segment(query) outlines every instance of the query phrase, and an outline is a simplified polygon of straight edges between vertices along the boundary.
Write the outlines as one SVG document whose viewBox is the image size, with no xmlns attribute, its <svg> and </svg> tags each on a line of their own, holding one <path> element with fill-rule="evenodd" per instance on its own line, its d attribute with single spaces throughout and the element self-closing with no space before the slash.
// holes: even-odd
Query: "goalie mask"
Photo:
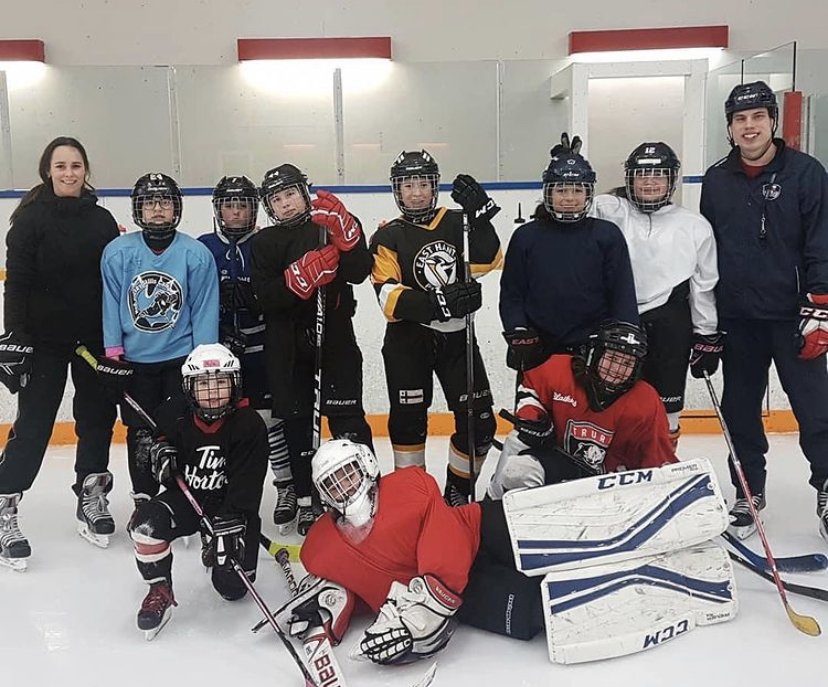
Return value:
<svg viewBox="0 0 828 687">
<path fill-rule="evenodd" d="M 305 174 L 298 168 L 292 164 L 286 163 L 267 171 L 263 180 L 260 192 L 262 202 L 267 214 L 276 226 L 286 228 L 298 226 L 309 220 L 311 216 L 310 185 Z"/>
<path fill-rule="evenodd" d="M 337 512 L 348 525 L 358 528 L 370 522 L 375 514 L 377 499 L 377 489 L 379 478 L 379 466 L 371 449 L 366 445 L 346 440 L 331 440 L 321 446 L 312 459 L 312 479 L 324 503 Z"/>
<path fill-rule="evenodd" d="M 132 216 L 136 225 L 140 227 L 147 238 L 154 239 L 167 239 L 173 234 L 181 220 L 183 200 L 182 194 L 176 181 L 167 175 L 160 173 L 151 173 L 142 176 L 137 180 L 131 193 Z"/>
<path fill-rule="evenodd" d="M 239 360 L 234 354 L 221 344 L 201 344 L 192 351 L 182 366 L 182 385 L 187 400 L 194 413 L 205 422 L 212 423 L 230 414 L 241 398 L 241 368 Z"/>
<path fill-rule="evenodd" d="M 390 179 L 395 203 L 405 219 L 416 224 L 428 224 L 436 214 L 440 177 L 439 168 L 435 160 L 424 150 L 416 152 L 402 152 L 391 166 Z"/>
<path fill-rule="evenodd" d="M 256 225 L 259 196 L 258 190 L 249 178 L 243 176 L 225 176 L 218 183 L 212 193 L 212 202 L 216 227 L 227 238 L 231 240 L 238 240 L 248 235 L 255 229 Z"/>
<path fill-rule="evenodd" d="M 669 204 L 676 187 L 681 165 L 679 160 L 672 148 L 663 142 L 644 142 L 634 149 L 625 162 L 625 186 L 628 198 L 641 212 L 652 213 Z"/>
<path fill-rule="evenodd" d="M 596 179 L 596 174 L 587 160 L 579 154 L 564 151 L 552 157 L 549 165 L 542 175 L 543 189 L 543 205 L 547 212 L 557 221 L 567 223 L 577 222 L 586 217 L 592 204 Z"/>
<path fill-rule="evenodd" d="M 636 325 L 614 321 L 603 325 L 590 336 L 582 351 L 583 375 L 590 406 L 595 411 L 605 410 L 633 386 L 640 377 L 644 359 L 647 353 L 647 342 L 645 332 Z"/>
</svg>

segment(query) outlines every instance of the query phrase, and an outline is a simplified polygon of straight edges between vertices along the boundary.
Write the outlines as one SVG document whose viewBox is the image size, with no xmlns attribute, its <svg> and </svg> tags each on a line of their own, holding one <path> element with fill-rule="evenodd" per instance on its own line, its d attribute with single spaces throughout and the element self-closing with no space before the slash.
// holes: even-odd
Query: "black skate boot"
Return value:
<svg viewBox="0 0 828 687">
<path fill-rule="evenodd" d="M 818 490 L 817 497 L 817 514 L 819 518 L 819 530 L 822 537 L 828 542 L 828 480 L 826 480 L 821 489 Z M 2 496 L 0 496 L 0 500 L 2 500 Z"/>
<path fill-rule="evenodd" d="M 20 492 L 13 494 L 0 494 L 0 564 L 21 572 L 27 569 L 27 560 L 31 555 L 31 547 L 19 528 L 18 519 L 18 505 L 23 496 Z"/>
<path fill-rule="evenodd" d="M 299 499 L 297 522 L 297 533 L 301 536 L 306 536 L 311 527 L 324 512 L 321 502 L 315 494 L 313 497 L 306 497 Z M 305 505 L 305 501 L 310 501 L 311 503 Z"/>
<path fill-rule="evenodd" d="M 295 489 L 295 485 L 291 482 L 280 482 L 274 481 L 277 491 L 277 500 L 273 515 L 274 524 L 278 526 L 281 534 L 284 534 L 289 531 L 297 515 L 297 498 Z"/>
<path fill-rule="evenodd" d="M 751 513 L 750 507 L 746 498 L 737 498 L 732 508 L 729 513 L 730 523 L 728 527 L 728 532 L 739 540 L 743 540 L 755 533 L 757 528 Z M 765 508 L 766 502 L 763 494 L 755 494 L 753 497 L 753 504 L 758 512 Z"/>
<path fill-rule="evenodd" d="M 108 509 L 109 502 L 107 496 L 112 489 L 113 477 L 110 472 L 103 472 L 90 474 L 85 478 L 79 495 L 76 513 L 78 534 L 98 547 L 107 548 L 109 544 L 109 539 L 115 530 L 115 523 Z"/>
<path fill-rule="evenodd" d="M 170 579 L 163 578 L 150 584 L 150 589 L 143 601 L 137 616 L 137 624 L 139 629 L 145 633 L 145 639 L 150 642 L 157 635 L 170 619 L 172 606 L 177 606 L 173 593 Z"/>
</svg>

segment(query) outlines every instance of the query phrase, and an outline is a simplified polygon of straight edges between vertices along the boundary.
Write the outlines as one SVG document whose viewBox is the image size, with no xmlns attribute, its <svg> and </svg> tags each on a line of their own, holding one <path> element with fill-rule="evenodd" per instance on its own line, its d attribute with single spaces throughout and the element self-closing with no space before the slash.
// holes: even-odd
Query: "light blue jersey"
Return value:
<svg viewBox="0 0 828 687">
<path fill-rule="evenodd" d="M 217 343 L 218 337 L 219 295 L 216 267 L 211 253 L 203 244 L 185 234 L 177 233 L 169 247 L 158 256 L 146 245 L 141 232 L 132 232 L 118 238 L 108 244 L 102 256 L 104 345 L 107 349 L 123 348 L 126 361 L 141 363 L 152 363 L 166 361 L 186 356 L 199 344 Z"/>
</svg>

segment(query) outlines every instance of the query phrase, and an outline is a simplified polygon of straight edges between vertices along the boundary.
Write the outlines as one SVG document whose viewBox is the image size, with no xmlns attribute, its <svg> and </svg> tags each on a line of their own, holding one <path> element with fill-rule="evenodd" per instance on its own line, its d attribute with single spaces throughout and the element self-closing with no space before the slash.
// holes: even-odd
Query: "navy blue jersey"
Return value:
<svg viewBox="0 0 828 687">
<path fill-rule="evenodd" d="M 540 333 L 546 344 L 553 348 L 581 344 L 604 320 L 613 319 L 637 324 L 639 320 L 633 275 L 626 241 L 618 227 L 610 222 L 594 218 L 587 218 L 576 223 L 561 223 L 553 220 L 537 219 L 521 226 L 514 233 L 508 246 L 500 288 L 500 317 L 505 331 L 512 331 L 519 327 L 531 328 Z"/>
<path fill-rule="evenodd" d="M 244 340 L 244 353 L 240 357 L 242 368 L 243 388 L 253 407 L 259 409 L 271 409 L 271 395 L 267 383 L 264 348 L 265 340 L 265 322 L 264 315 L 254 303 L 221 302 L 219 325 L 221 333 L 228 332 Z M 209 249 L 216 263 L 221 294 L 226 297 L 227 289 L 222 286 L 233 282 L 250 285 L 250 248 L 252 244 L 253 232 L 237 241 L 232 242 L 219 232 L 212 232 L 201 236 L 197 239 Z"/>
<path fill-rule="evenodd" d="M 701 211 L 711 224 L 717 241 L 719 278 L 716 294 L 719 317 L 777 320 L 794 319 L 798 316 L 798 298 L 805 293 L 828 294 L 828 177 L 824 168 L 815 158 L 786 147 L 782 139 L 773 139 L 778 149 L 775 157 L 756 178 L 748 178 L 742 167 L 739 148 L 734 148 L 729 155 L 709 168 L 704 176 L 701 199 Z"/>
</svg>

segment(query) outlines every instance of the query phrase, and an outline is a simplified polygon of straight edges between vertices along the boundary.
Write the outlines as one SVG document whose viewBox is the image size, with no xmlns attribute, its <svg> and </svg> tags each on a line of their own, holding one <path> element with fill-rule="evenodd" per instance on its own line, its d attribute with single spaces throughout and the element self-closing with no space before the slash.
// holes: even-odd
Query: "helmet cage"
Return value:
<svg viewBox="0 0 828 687">
<path fill-rule="evenodd" d="M 563 181 L 554 181 L 543 184 L 543 205 L 546 210 L 555 220 L 565 223 L 573 223 L 581 220 L 588 214 L 593 202 L 595 184 L 591 182 L 575 181 L 571 182 Z M 582 190 L 586 192 L 583 208 L 575 210 L 559 210 L 554 207 L 554 192 L 557 190 L 565 191 L 570 190 L 574 192 Z"/>
<path fill-rule="evenodd" d="M 396 205 L 405 219 L 416 224 L 424 224 L 430 222 L 436 214 L 439 192 L 440 174 L 418 174 L 395 177 L 391 177 L 392 191 Z M 417 182 L 425 180 L 430 184 L 431 192 L 430 202 L 422 208 L 411 208 L 406 206 L 403 200 L 403 186 L 409 182 Z"/>
<path fill-rule="evenodd" d="M 625 168 L 625 186 L 628 199 L 641 211 L 645 213 L 652 213 L 671 203 L 671 200 L 676 188 L 678 176 L 678 169 L 664 166 L 655 167 L 647 167 L 639 165 Z M 646 198 L 638 195 L 635 189 L 635 179 L 648 178 L 664 178 L 667 177 L 667 186 L 664 194 L 659 199 Z"/>
<path fill-rule="evenodd" d="M 585 347 L 584 360 L 587 377 L 592 387 L 592 397 L 599 409 L 605 409 L 626 392 L 633 387 L 640 377 L 647 350 L 646 338 L 642 330 L 632 325 L 617 323 L 601 329 L 590 337 Z"/>
<path fill-rule="evenodd" d="M 368 446 L 347 440 L 332 440 L 323 445 L 314 457 L 312 464 L 312 473 L 313 481 L 324 503 L 348 520 L 351 524 L 359 526 L 368 522 L 374 514 L 376 502 L 376 487 L 379 476 L 379 467 L 375 457 Z"/>
<path fill-rule="evenodd" d="M 201 372 L 183 378 L 183 388 L 189 404 L 195 414 L 204 421 L 210 423 L 214 422 L 229 414 L 241 399 L 241 375 L 239 371 L 217 370 L 210 370 Z M 220 405 L 214 406 L 209 405 L 212 399 L 216 398 L 227 395 L 228 400 Z"/>
<path fill-rule="evenodd" d="M 233 239 L 242 238 L 254 230 L 256 226 L 259 198 L 258 190 L 248 178 L 243 177 L 224 177 L 214 189 L 212 197 L 212 205 L 217 229 L 228 238 Z M 250 210 L 249 218 L 242 227 L 229 227 L 222 214 L 222 208 L 228 207 L 235 208 L 247 206 Z"/>
</svg>

